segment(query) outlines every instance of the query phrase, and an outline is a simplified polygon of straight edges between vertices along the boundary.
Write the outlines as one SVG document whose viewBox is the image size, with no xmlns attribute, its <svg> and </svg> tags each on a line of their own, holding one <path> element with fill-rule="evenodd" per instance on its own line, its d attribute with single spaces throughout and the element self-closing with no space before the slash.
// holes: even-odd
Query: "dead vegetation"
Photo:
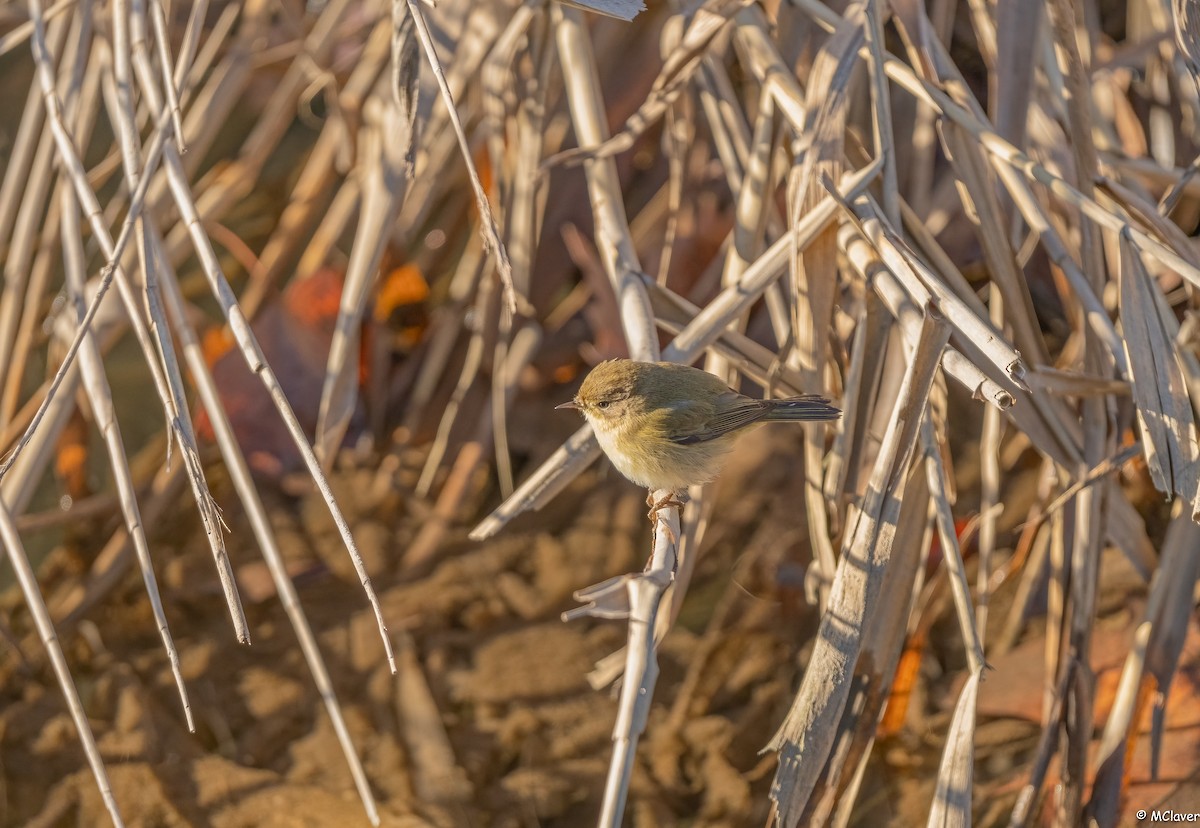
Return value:
<svg viewBox="0 0 1200 828">
<path fill-rule="evenodd" d="M 1200 314 L 1200 101 L 1197 11 L 1187 0 L 744 2 L 656 4 L 629 23 L 597 18 L 574 4 L 441 1 L 43 4 L 0 3 L 1 144 L 0 533 L 18 585 L 4 599 L 3 821 L 50 825 L 124 814 L 129 824 L 342 824 L 354 789 L 368 820 L 393 824 L 707 824 L 1119 824 L 1141 808 L 1200 809 L 1200 635 L 1195 616 L 1200 558 Z M 763 394 L 824 393 L 842 401 L 838 425 L 750 440 L 736 468 L 655 528 L 652 562 L 638 495 L 590 467 L 600 452 L 590 432 L 551 412 L 590 362 L 616 355 L 697 363 Z M 615 625 L 575 618 L 629 618 L 625 648 Z M 619 701 L 594 692 L 619 680 Z"/>
</svg>

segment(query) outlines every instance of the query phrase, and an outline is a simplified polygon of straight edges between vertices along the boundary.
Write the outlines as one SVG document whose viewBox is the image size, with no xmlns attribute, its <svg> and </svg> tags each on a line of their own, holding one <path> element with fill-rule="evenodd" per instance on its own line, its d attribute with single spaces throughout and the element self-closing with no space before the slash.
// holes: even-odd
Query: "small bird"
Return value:
<svg viewBox="0 0 1200 828">
<path fill-rule="evenodd" d="M 710 482 L 719 475 L 738 435 L 752 426 L 771 421 L 826 421 L 838 419 L 842 412 L 817 394 L 770 400 L 753 399 L 734 391 L 713 374 L 683 364 L 616 359 L 602 362 L 590 372 L 573 400 L 555 407 L 579 410 L 591 425 L 604 452 L 625 477 L 651 491 L 667 490 L 680 497 L 690 485 Z M 651 516 L 665 505 L 678 505 L 678 500 L 667 498 L 652 506 Z"/>
</svg>

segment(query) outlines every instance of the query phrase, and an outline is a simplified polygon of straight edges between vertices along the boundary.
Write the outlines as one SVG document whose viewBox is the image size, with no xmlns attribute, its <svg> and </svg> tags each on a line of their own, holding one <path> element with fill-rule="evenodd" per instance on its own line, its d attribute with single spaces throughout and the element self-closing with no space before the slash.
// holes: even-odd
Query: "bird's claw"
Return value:
<svg viewBox="0 0 1200 828">
<path fill-rule="evenodd" d="M 656 501 L 652 492 L 650 492 L 647 497 L 646 503 L 650 508 L 647 514 L 647 519 L 652 521 L 656 520 L 658 512 L 664 509 L 675 507 L 682 510 L 688 499 L 685 493 L 679 492 L 672 492 Z"/>
</svg>

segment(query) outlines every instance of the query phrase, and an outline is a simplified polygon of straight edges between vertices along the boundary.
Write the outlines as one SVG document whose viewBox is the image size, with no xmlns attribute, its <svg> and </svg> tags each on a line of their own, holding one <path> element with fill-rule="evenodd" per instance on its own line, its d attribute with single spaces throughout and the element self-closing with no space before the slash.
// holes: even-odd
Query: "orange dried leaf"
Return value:
<svg viewBox="0 0 1200 828">
<path fill-rule="evenodd" d="M 898 663 L 887 705 L 878 730 L 879 739 L 897 735 L 902 729 L 907 716 L 908 705 L 918 678 L 925 642 L 924 635 L 914 635 L 909 639 Z"/>
<path fill-rule="evenodd" d="M 425 302 L 429 297 L 429 287 L 419 267 L 410 263 L 392 270 L 384 277 L 375 301 L 374 316 L 377 321 L 384 322 L 399 308 Z"/>
</svg>

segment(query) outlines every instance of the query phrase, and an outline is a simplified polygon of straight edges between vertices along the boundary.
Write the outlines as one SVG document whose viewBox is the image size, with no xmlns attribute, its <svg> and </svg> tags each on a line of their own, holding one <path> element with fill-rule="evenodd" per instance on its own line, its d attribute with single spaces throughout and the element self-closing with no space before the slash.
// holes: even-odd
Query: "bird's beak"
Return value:
<svg viewBox="0 0 1200 828">
<path fill-rule="evenodd" d="M 555 410 L 568 409 L 573 409 L 577 410 L 581 408 L 575 400 L 572 400 L 555 406 Z"/>
</svg>

